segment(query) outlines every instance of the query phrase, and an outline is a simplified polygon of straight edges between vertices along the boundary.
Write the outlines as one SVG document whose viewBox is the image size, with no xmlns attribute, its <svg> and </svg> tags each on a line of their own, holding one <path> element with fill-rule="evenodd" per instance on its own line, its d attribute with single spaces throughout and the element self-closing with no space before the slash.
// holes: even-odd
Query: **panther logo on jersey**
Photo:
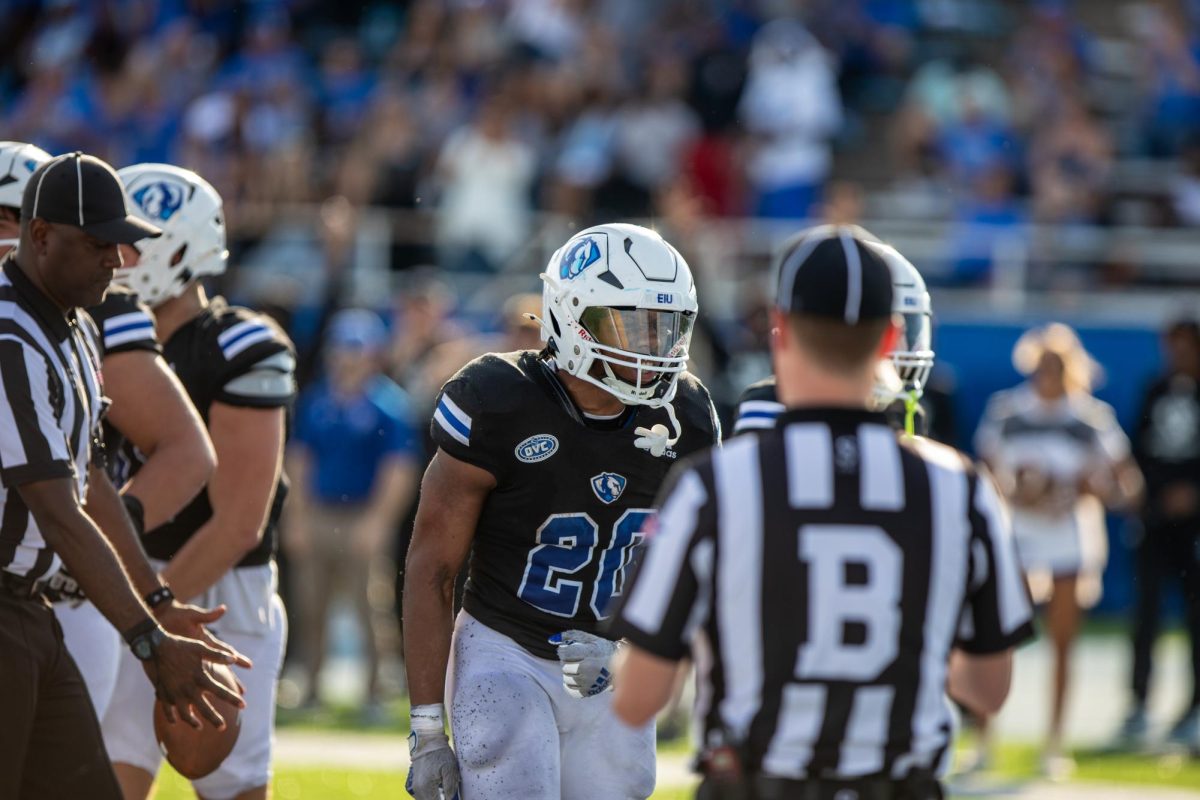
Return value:
<svg viewBox="0 0 1200 800">
<path fill-rule="evenodd" d="M 560 278 L 565 279 L 573 279 L 583 272 L 586 268 L 600 260 L 601 254 L 599 246 L 595 240 L 589 237 L 577 240 L 563 256 L 560 268 Z"/>
<path fill-rule="evenodd" d="M 609 472 L 605 472 L 591 478 L 591 485 L 594 493 L 604 504 L 612 504 L 621 496 L 627 484 L 627 479 L 619 474 Z"/>
<path fill-rule="evenodd" d="M 138 189 L 131 197 L 148 217 L 157 221 L 166 222 L 183 206 L 185 187 L 171 182 L 163 181 L 156 181 Z"/>
</svg>

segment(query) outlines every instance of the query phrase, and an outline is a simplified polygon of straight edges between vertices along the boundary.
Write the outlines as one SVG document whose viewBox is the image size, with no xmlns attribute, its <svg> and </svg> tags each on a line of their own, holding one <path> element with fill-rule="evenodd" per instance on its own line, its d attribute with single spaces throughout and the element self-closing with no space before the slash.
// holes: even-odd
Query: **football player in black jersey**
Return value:
<svg viewBox="0 0 1200 800">
<path fill-rule="evenodd" d="M 118 469 L 118 459 L 109 459 L 108 470 L 138 531 L 161 524 L 194 499 L 212 474 L 216 459 L 204 426 L 181 385 L 162 358 L 149 309 L 129 290 L 113 284 L 100 304 L 86 309 L 98 328 L 105 395 L 112 401 L 105 418 L 105 447 L 116 448 L 123 439 L 130 441 L 147 458 L 135 481 Z M 79 665 L 98 717 L 102 717 L 113 695 L 123 643 L 117 630 L 107 623 L 93 604 L 87 602 L 65 567 L 47 581 L 66 644 Z M 21 199 L 30 174 L 52 157 L 36 146 L 20 142 L 0 142 L 0 257 L 17 244 Z"/>
<path fill-rule="evenodd" d="M 893 310 L 903 321 L 902 336 L 889 361 L 881 362 L 873 397 L 874 406 L 886 410 L 897 428 L 904 428 L 911 435 L 917 434 L 923 413 L 919 404 L 934 363 L 934 352 L 931 345 L 932 325 L 932 305 L 924 280 L 914 265 L 893 248 L 884 244 L 860 226 L 838 226 L 826 225 L 808 229 L 798 236 L 809 243 L 819 242 L 841 230 L 848 230 L 858 239 L 880 250 L 891 269 L 893 282 Z M 777 398 L 774 375 L 748 386 L 739 399 L 733 435 L 749 430 L 771 428 L 784 407 Z M 803 255 L 803 249 L 796 249 L 797 255 Z"/>
<path fill-rule="evenodd" d="M 158 222 L 164 235 L 124 255 L 126 267 L 117 272 L 116 280 L 134 289 L 151 305 L 165 355 L 206 424 L 217 455 L 217 466 L 204 491 L 175 516 L 152 527 L 143 541 L 148 552 L 178 595 L 226 605 L 228 611 L 218 626 L 221 635 L 252 658 L 255 669 L 235 671 L 245 687 L 246 710 L 241 714 L 241 731 L 233 751 L 216 771 L 192 783 L 203 797 L 266 798 L 268 790 L 275 709 L 275 689 L 286 633 L 284 610 L 276 592 L 275 554 L 277 523 L 285 493 L 281 466 L 287 412 L 294 398 L 294 352 L 288 337 L 271 319 L 248 309 L 229 306 L 221 297 L 208 298 L 198 278 L 224 272 L 227 256 L 221 197 L 194 172 L 167 165 L 143 164 L 119 170 L 136 215 Z M 147 797 L 162 758 L 150 720 L 154 696 L 134 676 L 134 662 L 123 659 L 111 708 L 101 721 L 106 743 L 127 799 Z M 136 446 L 121 450 L 135 482 L 144 464 Z"/>
<path fill-rule="evenodd" d="M 611 713 L 608 661 L 617 646 L 600 629 L 612 599 L 622 591 L 626 568 L 640 542 L 662 479 L 676 459 L 719 442 L 720 430 L 708 391 L 686 369 L 690 336 L 698 308 L 692 276 L 684 258 L 655 232 L 633 225 L 609 224 L 582 231 L 553 255 L 543 276 L 543 350 L 486 355 L 465 366 L 442 389 L 430 429 L 439 448 L 426 473 L 406 570 L 404 639 L 412 709 L 408 790 L 419 800 L 451 799 L 462 785 L 463 797 L 508 800 L 645 798 L 654 790 L 654 728 L 626 729 Z M 471 552 L 463 611 L 452 621 L 454 578 Z M 449 696 L 453 752 L 444 731 L 444 696 Z"/>
</svg>

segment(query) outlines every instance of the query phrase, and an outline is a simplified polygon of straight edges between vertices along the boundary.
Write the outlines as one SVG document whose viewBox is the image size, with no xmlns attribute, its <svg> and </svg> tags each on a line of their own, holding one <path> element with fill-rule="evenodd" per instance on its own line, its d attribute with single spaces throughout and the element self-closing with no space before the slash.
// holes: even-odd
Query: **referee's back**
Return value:
<svg viewBox="0 0 1200 800">
<path fill-rule="evenodd" d="M 954 450 L 926 440 L 900 440 L 881 414 L 851 409 L 809 409 L 784 413 L 776 429 L 737 438 L 682 470 L 661 513 L 660 535 L 672 537 L 651 549 L 620 612 L 619 632 L 644 650 L 675 660 L 689 647 L 696 656 L 702 687 L 697 716 L 707 742 L 738 742 L 748 769 L 786 778 L 885 775 L 901 779 L 915 768 L 936 769 L 950 744 L 953 717 L 945 693 L 948 657 L 952 646 L 977 655 L 1004 651 L 1029 636 L 1030 608 L 1002 509 L 992 484 Z"/>
<path fill-rule="evenodd" d="M 754 431 L 681 463 L 671 475 L 641 565 L 616 612 L 611 630 L 633 646 L 616 677 L 615 713 L 637 725 L 670 688 L 669 664 L 691 652 L 699 677 L 696 719 L 702 735 L 703 797 L 835 800 L 926 800 L 942 796 L 936 777 L 952 742 L 952 713 L 946 690 L 982 711 L 996 710 L 1008 689 L 1012 647 L 1031 635 L 1031 611 L 1004 507 L 991 481 L 958 452 L 927 440 L 900 438 L 882 413 L 867 410 L 877 363 L 898 341 L 888 260 L 900 255 L 855 229 L 825 228 L 799 239 L 782 260 L 773 349 L 780 399 L 787 408 L 773 429 Z"/>
</svg>

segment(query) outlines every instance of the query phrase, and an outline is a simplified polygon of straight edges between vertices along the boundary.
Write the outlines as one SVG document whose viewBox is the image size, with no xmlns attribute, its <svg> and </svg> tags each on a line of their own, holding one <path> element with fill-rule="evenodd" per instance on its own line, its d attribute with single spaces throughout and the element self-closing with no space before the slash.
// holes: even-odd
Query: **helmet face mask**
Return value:
<svg viewBox="0 0 1200 800">
<path fill-rule="evenodd" d="M 878 379 L 873 392 L 873 406 L 885 408 L 895 402 L 915 402 L 922 396 L 934 363 L 935 354 L 932 348 L 932 305 L 924 280 L 915 266 L 893 248 L 874 239 L 868 234 L 867 245 L 877 250 L 884 258 L 891 269 L 893 284 L 893 313 L 901 326 L 900 337 L 894 350 L 889 354 L 890 372 L 886 379 Z"/>
<path fill-rule="evenodd" d="M 133 213 L 161 228 L 163 236 L 138 243 L 139 258 L 136 265 L 119 269 L 114 276 L 115 281 L 132 289 L 148 304 L 156 306 L 179 295 L 198 278 L 224 273 L 228 256 L 222 201 L 215 189 L 196 173 L 175 166 L 162 164 L 138 164 L 118 171 L 131 201 Z"/>
<path fill-rule="evenodd" d="M 678 252 L 653 231 L 636 225 L 612 224 L 589 229 L 573 237 L 551 259 L 544 277 L 542 334 L 559 368 L 608 392 L 626 404 L 662 405 L 674 399 L 678 375 L 686 369 L 692 328 L 698 308 L 690 270 Z"/>
</svg>

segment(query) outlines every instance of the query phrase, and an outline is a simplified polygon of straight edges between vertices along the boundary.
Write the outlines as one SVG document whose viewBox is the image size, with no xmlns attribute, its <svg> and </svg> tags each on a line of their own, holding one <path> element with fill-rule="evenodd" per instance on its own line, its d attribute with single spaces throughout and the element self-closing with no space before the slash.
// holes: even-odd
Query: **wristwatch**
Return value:
<svg viewBox="0 0 1200 800">
<path fill-rule="evenodd" d="M 147 661 L 153 658 L 159 646 L 165 638 L 165 634 L 161 628 L 156 627 L 139 635 L 130 641 L 129 646 L 134 656 L 141 661 Z"/>
</svg>

